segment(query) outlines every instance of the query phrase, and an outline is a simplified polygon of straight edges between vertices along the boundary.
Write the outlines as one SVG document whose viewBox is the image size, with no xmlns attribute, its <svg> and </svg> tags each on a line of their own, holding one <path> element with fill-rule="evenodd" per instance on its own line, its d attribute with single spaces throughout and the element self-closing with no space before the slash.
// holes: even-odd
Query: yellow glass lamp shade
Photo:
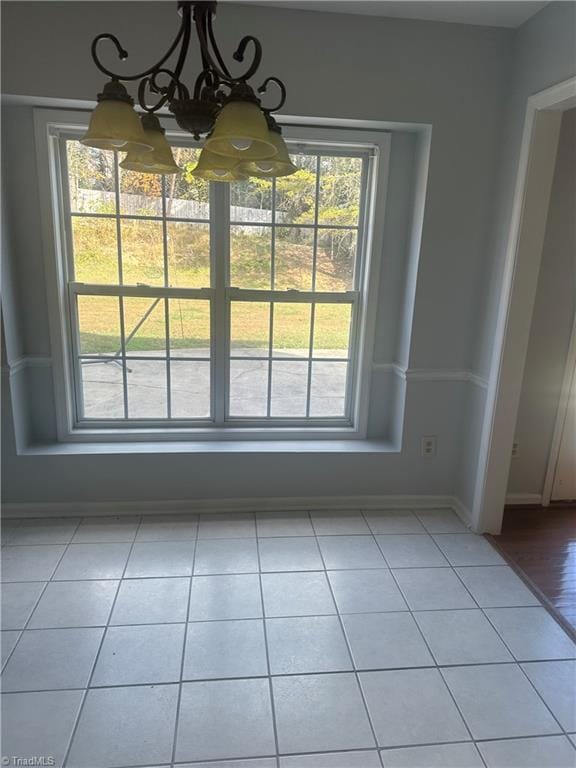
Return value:
<svg viewBox="0 0 576 768">
<path fill-rule="evenodd" d="M 152 151 L 142 151 L 138 149 L 130 150 L 120 164 L 121 168 L 142 173 L 173 174 L 180 172 L 181 168 L 175 162 L 171 148 L 165 137 L 165 132 L 158 119 L 153 115 L 146 114 L 141 119 L 142 127 L 147 143 L 152 147 Z"/>
<path fill-rule="evenodd" d="M 229 182 L 243 180 L 247 178 L 246 174 L 239 171 L 239 163 L 237 159 L 231 158 L 216 154 L 205 148 L 201 152 L 196 168 L 192 171 L 192 175 L 207 180 L 212 181 Z"/>
<path fill-rule="evenodd" d="M 218 116 L 212 133 L 206 142 L 206 146 L 211 152 L 244 161 L 261 160 L 273 157 L 277 152 L 276 148 L 270 141 L 267 121 L 260 107 L 255 102 L 238 100 L 228 102 L 222 109 Z"/>
<path fill-rule="evenodd" d="M 239 170 L 251 176 L 266 178 L 285 176 L 295 173 L 298 169 L 292 162 L 288 153 L 288 150 L 279 130 L 269 129 L 269 139 L 275 146 L 277 150 L 277 154 L 272 158 L 247 162 L 241 162 Z"/>
<path fill-rule="evenodd" d="M 139 150 L 143 152 L 148 151 L 152 148 L 145 135 L 137 114 L 134 109 L 132 100 L 122 85 L 114 81 L 110 81 L 105 87 L 103 93 L 98 96 L 98 103 L 91 116 L 88 131 L 80 141 L 85 145 L 105 150 L 124 151 Z"/>
</svg>

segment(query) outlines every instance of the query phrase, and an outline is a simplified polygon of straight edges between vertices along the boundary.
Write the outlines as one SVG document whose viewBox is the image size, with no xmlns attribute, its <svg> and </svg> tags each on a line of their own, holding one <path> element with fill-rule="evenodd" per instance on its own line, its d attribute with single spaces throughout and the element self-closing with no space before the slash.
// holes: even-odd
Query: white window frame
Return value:
<svg viewBox="0 0 576 768">
<path fill-rule="evenodd" d="M 376 309 L 383 238 L 383 225 L 390 146 L 390 133 L 284 124 L 283 131 L 286 140 L 297 147 L 298 142 L 337 152 L 338 148 L 361 153 L 368 160 L 364 165 L 366 175 L 357 242 L 360 268 L 355 277 L 354 291 L 342 292 L 340 300 L 321 292 L 263 291 L 227 288 L 227 278 L 213 256 L 227 247 L 226 227 L 214 227 L 211 218 L 211 249 L 212 287 L 204 289 L 187 289 L 152 287 L 89 286 L 69 281 L 67 276 L 71 254 L 70 228 L 65 205 L 67 189 L 59 144 L 63 139 L 76 136 L 88 126 L 89 113 L 77 111 L 35 109 L 35 123 L 45 251 L 46 278 L 49 310 L 58 437 L 62 441 L 96 442 L 178 440 L 362 439 L 366 437 L 372 366 Z M 116 295 L 208 298 L 212 299 L 212 334 L 226 334 L 226 345 L 212 356 L 212 418 L 192 421 L 172 419 L 78 420 L 77 411 L 79 377 L 75 367 L 78 363 L 74 294 L 78 292 Z M 266 300 L 274 293 L 277 300 L 316 302 L 354 299 L 356 338 L 350 338 L 348 376 L 352 377 L 351 398 L 347 406 L 347 419 L 245 418 L 226 419 L 227 414 L 213 411 L 216 403 L 228 403 L 227 392 L 221 392 L 228 384 L 228 309 L 231 299 Z M 228 200 L 229 191 L 225 184 L 211 184 L 211 217 L 216 209 L 229 211 Z M 182 144 L 198 148 L 197 142 L 179 130 L 171 118 L 164 118 L 168 136 Z M 216 291 L 227 296 L 225 302 L 215 302 Z M 376 210 L 380 213 L 380 225 L 377 231 L 374 224 Z"/>
</svg>

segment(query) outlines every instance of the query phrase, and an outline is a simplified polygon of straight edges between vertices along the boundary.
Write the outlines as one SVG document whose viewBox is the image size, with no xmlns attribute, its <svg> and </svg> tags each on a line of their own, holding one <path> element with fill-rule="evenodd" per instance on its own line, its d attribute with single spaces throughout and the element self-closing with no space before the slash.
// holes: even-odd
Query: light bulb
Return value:
<svg viewBox="0 0 576 768">
<path fill-rule="evenodd" d="M 123 140 L 110 140 L 109 142 L 111 146 L 115 147 L 116 148 L 120 148 L 124 146 L 127 142 Z"/>
<path fill-rule="evenodd" d="M 272 162 L 261 161 L 256 163 L 258 169 L 262 171 L 263 172 L 268 172 L 272 171 L 274 166 Z"/>
<path fill-rule="evenodd" d="M 253 142 L 248 139 L 236 138 L 231 140 L 231 143 L 234 148 L 239 151 L 245 151 L 251 148 Z"/>
<path fill-rule="evenodd" d="M 223 168 L 213 168 L 213 171 L 215 175 L 220 177 L 225 176 L 228 172 L 228 170 Z"/>
</svg>

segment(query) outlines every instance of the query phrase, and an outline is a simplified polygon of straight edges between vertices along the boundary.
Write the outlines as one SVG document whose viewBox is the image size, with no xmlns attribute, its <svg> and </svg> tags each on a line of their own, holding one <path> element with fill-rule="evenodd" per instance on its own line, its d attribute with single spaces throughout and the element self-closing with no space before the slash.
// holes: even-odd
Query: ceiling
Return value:
<svg viewBox="0 0 576 768">
<path fill-rule="evenodd" d="M 516 28 L 547 5 L 547 2 L 516 0 L 455 0 L 443 1 L 429 0 L 424 2 L 415 0 L 398 0 L 390 2 L 385 0 L 240 0 L 244 3 L 316 11 L 426 20 L 488 26 Z"/>
</svg>

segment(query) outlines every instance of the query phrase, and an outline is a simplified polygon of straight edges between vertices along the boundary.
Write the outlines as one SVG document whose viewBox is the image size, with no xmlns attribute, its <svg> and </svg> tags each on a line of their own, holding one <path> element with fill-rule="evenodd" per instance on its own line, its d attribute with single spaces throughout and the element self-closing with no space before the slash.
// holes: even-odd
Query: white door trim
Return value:
<svg viewBox="0 0 576 768">
<path fill-rule="evenodd" d="M 566 361 L 552 441 L 549 456 L 542 496 L 542 506 L 548 506 L 551 501 L 555 474 L 560 452 L 563 430 L 566 418 L 573 377 L 576 375 L 576 316 L 575 314 L 570 342 Z"/>
<path fill-rule="evenodd" d="M 539 272 L 562 113 L 576 105 L 576 76 L 528 98 L 504 268 L 480 448 L 472 513 L 474 527 L 478 532 L 500 533 L 507 487 L 513 441 Z"/>
</svg>

